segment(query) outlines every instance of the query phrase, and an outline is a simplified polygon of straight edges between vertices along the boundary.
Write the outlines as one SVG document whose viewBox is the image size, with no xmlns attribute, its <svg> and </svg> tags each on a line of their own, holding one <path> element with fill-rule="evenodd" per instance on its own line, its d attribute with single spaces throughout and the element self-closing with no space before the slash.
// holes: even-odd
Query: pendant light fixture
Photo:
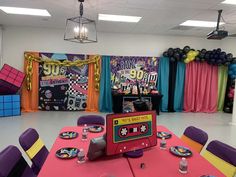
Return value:
<svg viewBox="0 0 236 177">
<path fill-rule="evenodd" d="M 79 3 L 80 1 L 80 16 L 74 17 L 67 19 L 66 24 L 66 28 L 64 36 L 64 40 L 80 43 L 90 43 L 97 42 L 97 36 L 96 25 L 95 21 L 87 18 L 83 17 L 83 4 L 84 0 L 78 0 Z"/>
</svg>

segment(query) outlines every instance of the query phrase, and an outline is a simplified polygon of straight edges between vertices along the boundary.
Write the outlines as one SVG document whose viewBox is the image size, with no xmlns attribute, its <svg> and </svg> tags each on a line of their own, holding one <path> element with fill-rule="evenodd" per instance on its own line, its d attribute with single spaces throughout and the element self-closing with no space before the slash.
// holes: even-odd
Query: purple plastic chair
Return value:
<svg viewBox="0 0 236 177">
<path fill-rule="evenodd" d="M 36 177 L 36 176 L 25 160 L 22 156 L 21 152 L 19 150 L 16 146 L 10 145 L 2 151 L 0 153 L 0 177 Z"/>
<path fill-rule="evenodd" d="M 211 141 L 208 145 L 206 149 L 208 151 L 225 161 L 235 166 L 236 166 L 236 149 L 232 147 L 217 140 L 213 140 L 215 141 Z"/>
<path fill-rule="evenodd" d="M 78 126 L 86 124 L 89 125 L 105 125 L 105 121 L 103 117 L 98 115 L 83 115 L 85 116 L 80 116 L 77 121 L 77 124 Z"/>
<path fill-rule="evenodd" d="M 30 149 L 39 138 L 39 135 L 35 129 L 31 128 L 30 128 L 23 132 L 19 138 L 19 142 L 21 146 L 31 160 L 32 162 L 32 168 L 35 174 L 38 174 L 46 159 L 49 153 L 48 149 L 47 149 L 44 144 L 43 146 L 35 156 L 31 159 L 29 155 L 28 155 L 26 151 Z"/>
<path fill-rule="evenodd" d="M 208 139 L 208 134 L 202 130 L 193 126 L 190 126 L 186 128 L 181 138 L 182 140 L 198 152 L 200 153 L 202 149 L 206 143 Z"/>
<path fill-rule="evenodd" d="M 236 173 L 236 149 L 228 145 L 216 140 L 214 140 L 209 143 L 206 149 L 202 155 L 206 159 L 226 176 L 229 177 L 235 177 Z"/>
</svg>

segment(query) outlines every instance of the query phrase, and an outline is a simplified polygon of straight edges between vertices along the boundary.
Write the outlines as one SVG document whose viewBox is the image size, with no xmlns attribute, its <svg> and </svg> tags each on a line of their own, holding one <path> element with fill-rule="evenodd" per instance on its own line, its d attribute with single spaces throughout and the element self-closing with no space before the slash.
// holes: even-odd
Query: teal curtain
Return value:
<svg viewBox="0 0 236 177">
<path fill-rule="evenodd" d="M 100 87 L 99 104 L 99 108 L 100 112 L 112 112 L 112 105 L 111 82 L 111 78 L 110 61 L 110 56 L 102 56 L 102 63 L 101 74 Z"/>
<path fill-rule="evenodd" d="M 161 111 L 166 112 L 168 111 L 168 100 L 169 84 L 169 58 L 165 57 L 161 57 L 159 61 L 158 74 L 158 88 L 159 92 L 164 96 L 162 98 L 160 107 Z"/>
<path fill-rule="evenodd" d="M 174 100 L 174 110 L 178 112 L 182 112 L 183 110 L 184 93 L 185 74 L 185 65 L 186 67 L 185 63 L 181 62 L 178 62 L 177 66 L 176 79 L 175 85 Z"/>
</svg>

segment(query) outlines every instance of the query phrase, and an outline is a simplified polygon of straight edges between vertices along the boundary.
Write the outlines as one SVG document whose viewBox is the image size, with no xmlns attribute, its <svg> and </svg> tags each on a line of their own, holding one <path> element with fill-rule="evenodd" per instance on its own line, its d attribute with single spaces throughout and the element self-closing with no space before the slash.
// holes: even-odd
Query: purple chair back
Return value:
<svg viewBox="0 0 236 177">
<path fill-rule="evenodd" d="M 96 125 L 105 125 L 105 121 L 103 117 L 98 115 L 83 115 L 85 116 L 80 116 L 77 121 L 77 125 L 79 126 L 80 125 L 85 125 L 83 124 L 91 125 L 95 124 Z"/>
<path fill-rule="evenodd" d="M 229 163 L 235 166 L 236 166 L 236 149 L 232 147 L 217 140 L 213 140 L 215 141 L 211 141 L 208 145 L 206 149 L 210 152 L 216 156 Z"/>
<path fill-rule="evenodd" d="M 10 145 L 2 151 L 0 153 L 0 177 L 36 177 L 32 170 L 28 165 L 24 158 L 23 158 L 21 153 L 17 147 L 12 145 Z"/>
<path fill-rule="evenodd" d="M 204 146 L 206 143 L 208 139 L 208 134 L 202 130 L 193 126 L 190 126 L 186 128 L 183 134 L 189 138 L 200 144 Z"/>
<path fill-rule="evenodd" d="M 23 132 L 19 138 L 19 142 L 24 151 L 26 151 L 31 148 L 32 145 L 38 140 L 39 136 L 39 135 L 35 129 L 31 128 L 30 128 Z M 48 149 L 44 146 L 43 146 L 39 152 L 31 159 L 32 163 L 32 168 L 35 174 L 38 174 L 46 159 L 49 153 Z"/>
</svg>

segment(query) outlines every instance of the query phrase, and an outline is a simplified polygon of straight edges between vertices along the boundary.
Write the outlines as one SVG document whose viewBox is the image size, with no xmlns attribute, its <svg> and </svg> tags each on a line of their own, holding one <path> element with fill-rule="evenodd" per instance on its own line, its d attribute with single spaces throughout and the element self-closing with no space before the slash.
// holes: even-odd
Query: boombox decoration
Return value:
<svg viewBox="0 0 236 177">
<path fill-rule="evenodd" d="M 72 111 L 83 110 L 87 107 L 86 100 L 87 102 L 88 79 L 88 66 L 86 65 L 79 67 L 71 66 L 73 67 L 68 67 L 56 65 L 51 65 L 44 63 L 40 63 L 39 68 L 39 109 L 42 110 L 65 111 Z M 39 53 L 39 56 L 44 59 L 49 58 L 56 59 L 61 61 L 66 60 L 74 61 L 75 60 L 88 58 L 89 57 L 84 55 L 64 54 L 43 53 Z"/>
</svg>

